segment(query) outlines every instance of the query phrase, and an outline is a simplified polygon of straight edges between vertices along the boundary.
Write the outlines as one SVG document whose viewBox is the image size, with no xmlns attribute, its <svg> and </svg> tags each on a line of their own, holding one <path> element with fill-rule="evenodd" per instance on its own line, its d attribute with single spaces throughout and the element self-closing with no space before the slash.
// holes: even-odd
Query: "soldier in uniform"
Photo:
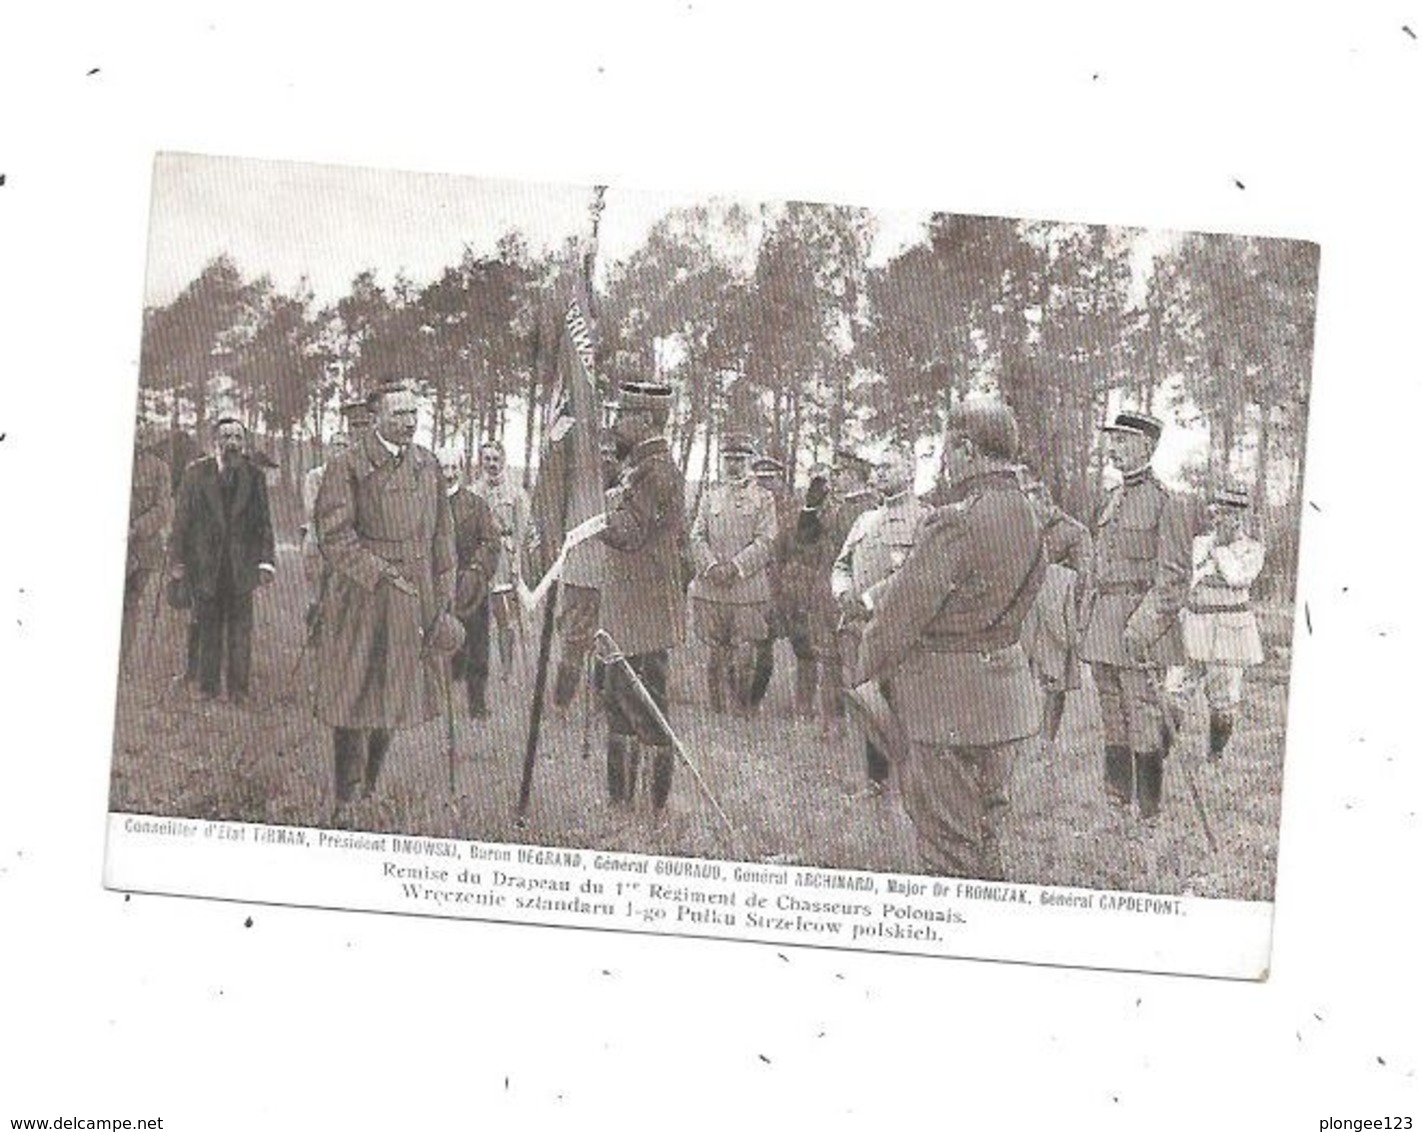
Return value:
<svg viewBox="0 0 1422 1132">
<path fill-rule="evenodd" d="M 599 615 L 599 589 L 602 579 L 602 552 L 599 544 L 584 542 L 566 562 L 559 583 L 556 612 L 559 656 L 553 687 L 553 703 L 560 712 L 567 712 L 586 673 Z M 561 548 L 562 524 L 569 479 L 567 469 L 574 434 L 570 431 L 554 438 L 545 454 L 533 489 L 526 549 L 529 574 L 534 578 L 541 577 L 556 559 Z M 599 446 L 604 487 L 613 486 L 622 471 L 613 449 Z"/>
<path fill-rule="evenodd" d="M 453 612 L 464 628 L 464 642 L 451 658 L 451 679 L 465 682 L 469 714 L 473 719 L 485 719 L 488 715 L 486 692 L 489 663 L 489 605 L 490 583 L 496 569 L 501 549 L 501 534 L 486 500 L 463 487 L 461 454 L 453 448 L 445 448 L 439 454 L 439 463 L 451 512 L 456 562 L 456 574 Z"/>
<path fill-rule="evenodd" d="M 142 416 L 137 420 L 131 486 L 121 645 L 121 662 L 127 661 L 139 631 L 139 613 L 150 579 L 162 568 L 164 533 L 168 522 L 170 483 L 168 466 L 158 453 L 158 446 L 164 443 L 163 438 L 155 436 L 153 428 Z"/>
<path fill-rule="evenodd" d="M 777 536 L 775 499 L 748 474 L 755 447 L 745 434 L 727 434 L 721 446 L 722 479 L 706 488 L 691 529 L 691 549 L 696 572 L 688 592 L 693 604 L 693 624 L 698 637 L 711 648 L 707 676 L 712 711 L 725 709 L 725 693 L 729 686 L 733 707 L 747 713 L 756 644 L 767 636 L 767 615 L 771 594 L 767 570 Z"/>
<path fill-rule="evenodd" d="M 770 564 L 767 569 L 771 590 L 771 598 L 767 635 L 757 646 L 750 694 L 751 708 L 758 708 L 767 693 L 773 675 L 775 642 L 788 636 L 788 623 L 783 578 L 787 533 L 793 525 L 795 501 L 784 478 L 785 468 L 782 462 L 770 456 L 759 456 L 752 463 L 752 473 L 757 483 L 770 492 L 776 503 L 777 536 Z"/>
<path fill-rule="evenodd" d="M 912 449 L 897 445 L 890 449 L 876 470 L 874 486 L 882 500 L 878 507 L 863 512 L 854 522 L 833 565 L 831 591 L 842 613 L 843 652 L 852 666 L 857 655 L 864 622 L 869 619 L 874 594 L 906 561 L 929 507 L 913 493 L 914 461 Z M 869 794 L 880 795 L 888 784 L 891 769 L 888 757 L 866 738 L 865 753 Z M 892 704 L 890 691 L 882 689 Z"/>
<path fill-rule="evenodd" d="M 1135 800 L 1142 818 L 1154 819 L 1160 810 L 1168 732 L 1164 710 L 1162 680 L 1166 667 L 1184 662 L 1179 619 L 1190 581 L 1191 514 L 1186 502 L 1163 486 L 1152 471 L 1151 461 L 1163 428 L 1161 421 L 1143 413 L 1121 412 L 1105 428 L 1108 460 L 1121 472 L 1123 482 L 1109 492 L 1095 521 L 1094 557 L 1083 614 L 1081 658 L 1091 665 L 1101 709 L 1105 742 L 1104 777 L 1108 800 L 1127 807 Z"/>
<path fill-rule="evenodd" d="M 498 641 L 499 653 L 505 677 L 509 674 L 513 661 L 515 636 L 521 617 L 516 591 L 522 568 L 521 555 L 527 539 L 530 505 L 528 494 L 507 472 L 505 450 L 498 440 L 489 440 L 482 446 L 480 454 L 480 473 L 469 489 L 484 499 L 493 513 L 501 534 L 501 554 L 491 589 L 490 606 Z"/>
<path fill-rule="evenodd" d="M 407 386 L 390 385 L 377 394 L 374 426 L 357 436 L 350 450 L 330 462 L 315 508 L 318 543 L 329 572 L 321 613 L 322 630 L 317 643 L 315 715 L 332 728 L 336 808 L 332 824 L 347 823 L 351 802 L 373 793 L 395 729 L 423 723 L 440 713 L 443 700 L 443 660 L 426 641 L 451 604 L 456 562 L 451 514 L 440 469 L 434 455 L 413 441 L 418 411 L 416 396 Z"/>
<path fill-rule="evenodd" d="M 1047 484 L 1024 469 L 1024 490 L 1033 503 L 1042 527 L 1048 565 L 1045 580 L 1023 629 L 1022 640 L 1033 669 L 1045 695 L 1044 740 L 1054 744 L 1063 717 L 1067 693 L 1081 686 L 1077 612 L 1091 560 L 1091 538 L 1086 526 L 1054 504 Z"/>
<path fill-rule="evenodd" d="M 626 383 L 621 386 L 612 427 L 613 439 L 624 468 L 616 487 L 608 491 L 607 524 L 600 536 L 606 550 L 606 576 L 600 598 L 600 624 L 614 641 L 664 716 L 668 713 L 669 650 L 682 642 L 685 597 L 680 578 L 680 549 L 685 526 L 683 477 L 671 456 L 665 433 L 672 401 L 672 387 L 658 383 Z M 657 724 L 620 665 L 608 666 L 603 676 L 603 698 L 607 719 L 607 789 L 612 803 L 628 803 L 634 798 L 643 746 L 655 752 L 650 769 L 653 807 L 659 811 L 665 807 L 672 784 L 675 759 L 670 736 Z"/>
<path fill-rule="evenodd" d="M 831 586 L 831 570 L 843 540 L 838 534 L 838 518 L 831 484 L 832 472 L 828 465 L 818 464 L 810 468 L 807 486 L 791 521 L 781 533 L 781 584 L 789 639 L 796 659 L 795 711 L 802 718 L 813 721 L 818 691 L 824 727 L 828 728 L 841 709 L 842 669 L 837 632 L 839 613 Z"/>
<path fill-rule="evenodd" d="M 1263 662 L 1262 646 L 1250 600 L 1250 589 L 1263 568 L 1265 546 L 1245 531 L 1250 496 L 1244 490 L 1227 487 L 1215 491 L 1210 504 L 1214 529 L 1193 539 L 1191 587 L 1182 625 L 1187 664 L 1170 668 L 1166 682 L 1182 721 L 1203 684 L 1209 714 L 1208 761 L 1220 760 L 1231 737 L 1242 696 L 1244 668 Z"/>
<path fill-rule="evenodd" d="M 1015 753 L 1021 741 L 1035 735 L 1041 723 L 1040 695 L 1019 640 L 1021 625 L 1046 572 L 1039 523 L 1017 480 L 1013 463 L 1019 439 L 1014 415 L 1000 400 L 975 398 L 961 401 L 950 410 L 948 467 L 952 502 L 932 514 L 900 570 L 869 597 L 873 609 L 862 639 L 856 681 L 887 680 L 909 749 L 900 777 L 905 809 L 913 824 L 922 866 L 938 874 L 993 879 L 1002 876 L 999 835 Z"/>
</svg>

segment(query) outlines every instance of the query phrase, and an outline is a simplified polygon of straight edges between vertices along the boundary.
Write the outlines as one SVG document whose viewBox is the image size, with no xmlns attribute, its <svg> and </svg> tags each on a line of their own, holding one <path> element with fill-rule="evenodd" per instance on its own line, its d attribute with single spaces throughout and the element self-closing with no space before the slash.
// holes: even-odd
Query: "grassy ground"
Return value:
<svg viewBox="0 0 1422 1132">
<path fill-rule="evenodd" d="M 788 718 L 793 660 L 779 645 L 775 680 L 759 716 L 749 721 L 712 716 L 701 701 L 701 652 L 691 644 L 674 655 L 672 719 L 709 787 L 735 825 L 734 835 L 723 829 L 684 768 L 678 769 L 667 821 L 658 829 L 643 797 L 631 813 L 612 811 L 604 801 L 601 721 L 581 697 L 566 717 L 547 716 L 526 826 L 514 820 L 532 686 L 536 625 L 530 622 L 525 645 L 507 676 L 496 670 L 490 684 L 491 719 L 476 724 L 457 708 L 455 790 L 450 792 L 442 721 L 397 734 L 377 797 L 357 813 L 359 827 L 373 831 L 900 872 L 917 871 L 912 832 L 892 790 L 884 799 L 861 797 L 865 774 L 857 737 L 822 744 L 814 728 Z M 1167 762 L 1166 810 L 1157 828 L 1147 831 L 1104 804 L 1099 781 L 1099 723 L 1089 687 L 1071 695 L 1061 736 L 1052 751 L 1033 744 L 1016 767 L 1004 852 L 1010 879 L 1035 883 L 1268 900 L 1273 893 L 1282 765 L 1286 656 L 1276 656 L 1247 679 L 1245 708 L 1227 759 L 1214 766 L 1202 761 L 1201 708 L 1184 735 L 1181 756 Z M 282 547 L 277 583 L 257 595 L 252 698 L 247 708 L 193 701 L 181 680 L 185 616 L 163 608 L 155 624 L 145 607 L 140 640 L 123 677 L 117 706 L 111 804 L 114 811 L 322 827 L 332 808 L 330 733 L 310 716 L 309 659 L 301 655 L 303 594 L 296 548 Z M 1209 852 L 1186 776 L 1192 777 L 1220 849 Z M 1286 639 L 1287 617 L 1277 610 L 1265 636 Z"/>
</svg>

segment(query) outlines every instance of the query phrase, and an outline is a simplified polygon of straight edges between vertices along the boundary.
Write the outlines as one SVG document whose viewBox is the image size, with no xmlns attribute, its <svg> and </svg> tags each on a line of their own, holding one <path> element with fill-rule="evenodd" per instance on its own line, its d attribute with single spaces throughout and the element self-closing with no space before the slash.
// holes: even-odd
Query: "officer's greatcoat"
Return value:
<svg viewBox="0 0 1422 1132">
<path fill-rule="evenodd" d="M 423 632 L 451 600 L 456 559 L 450 510 L 438 463 L 430 452 L 411 443 L 397 461 L 372 428 L 328 464 L 317 500 L 315 517 L 319 547 L 329 569 L 317 645 L 316 716 L 333 727 L 391 729 L 432 719 L 441 710 L 443 689 L 439 655 L 424 650 Z M 399 592 L 385 578 L 397 572 L 418 590 L 418 597 Z"/>
</svg>

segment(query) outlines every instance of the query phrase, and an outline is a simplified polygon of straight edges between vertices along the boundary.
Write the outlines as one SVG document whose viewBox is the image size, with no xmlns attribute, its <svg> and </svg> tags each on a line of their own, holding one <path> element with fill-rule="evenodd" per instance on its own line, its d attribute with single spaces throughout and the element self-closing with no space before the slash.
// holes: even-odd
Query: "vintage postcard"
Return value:
<svg viewBox="0 0 1422 1132">
<path fill-rule="evenodd" d="M 656 193 L 167 154 L 154 167 L 105 881 L 115 889 L 845 948 L 1260 979 L 1269 969 L 1319 247 L 1301 241 L 923 211 Z"/>
</svg>

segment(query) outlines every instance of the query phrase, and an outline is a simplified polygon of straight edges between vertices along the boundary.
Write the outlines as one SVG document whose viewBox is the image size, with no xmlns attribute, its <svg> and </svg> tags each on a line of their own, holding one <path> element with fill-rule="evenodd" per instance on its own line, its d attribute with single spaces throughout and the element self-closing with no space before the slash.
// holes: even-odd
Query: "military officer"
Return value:
<svg viewBox="0 0 1422 1132">
<path fill-rule="evenodd" d="M 1214 529 L 1193 539 L 1191 588 L 1182 622 L 1187 664 L 1170 668 L 1166 683 L 1183 719 L 1203 683 L 1209 714 L 1208 761 L 1219 761 L 1229 743 L 1241 699 L 1245 667 L 1263 662 L 1263 648 L 1250 602 L 1250 589 L 1262 570 L 1265 554 L 1264 545 L 1245 531 L 1250 496 L 1243 489 L 1224 487 L 1214 493 L 1210 506 Z"/>
<path fill-rule="evenodd" d="M 752 473 L 757 483 L 771 493 L 776 502 L 777 536 L 770 564 L 767 569 L 771 588 L 771 597 L 767 635 L 757 646 L 750 692 L 751 707 L 759 707 L 767 692 L 773 675 L 775 642 L 789 635 L 783 579 L 787 531 L 793 526 L 795 501 L 785 479 L 785 468 L 782 462 L 771 456 L 759 456 L 752 463 Z"/>
<path fill-rule="evenodd" d="M 488 440 L 480 449 L 480 472 L 468 489 L 485 499 L 493 514 L 501 532 L 501 552 L 497 569 L 491 585 L 490 607 L 496 633 L 501 664 L 506 679 L 512 668 L 515 635 L 520 626 L 521 612 L 516 595 L 517 584 L 521 577 L 523 549 L 526 545 L 530 510 L 530 501 L 527 493 L 514 477 L 508 474 L 505 450 L 498 440 Z"/>
<path fill-rule="evenodd" d="M 839 554 L 852 528 L 861 515 L 879 505 L 882 499 L 872 483 L 875 473 L 875 463 L 851 446 L 842 444 L 834 453 L 832 469 L 833 504 L 828 517 L 832 562 Z M 839 692 L 844 686 L 845 673 L 853 668 L 856 661 L 857 636 L 838 632 L 841 611 L 831 592 L 831 600 L 834 606 L 836 656 L 821 658 L 820 677 L 823 684 L 827 676 L 834 692 L 832 702 L 833 713 L 825 730 L 825 739 L 836 737 L 842 730 L 845 705 Z"/>
<path fill-rule="evenodd" d="M 612 434 L 623 469 L 616 487 L 608 491 L 607 523 L 600 536 L 606 550 L 606 573 L 600 597 L 599 624 L 613 640 L 665 718 L 668 713 L 668 682 L 670 650 L 682 643 L 685 594 L 680 578 L 680 553 L 685 527 L 685 482 L 670 453 L 665 431 L 671 409 L 672 387 L 660 382 L 623 383 L 615 406 Z M 612 803 L 628 803 L 634 798 L 643 746 L 655 753 L 650 768 L 653 807 L 660 812 L 667 803 L 673 780 L 674 754 L 670 735 L 659 726 L 622 666 L 614 663 L 603 671 L 603 700 L 607 717 L 607 788 Z"/>
<path fill-rule="evenodd" d="M 832 567 L 831 591 L 843 615 L 844 653 L 852 665 L 857 654 L 864 621 L 868 620 L 874 590 L 883 586 L 906 560 L 929 507 L 913 493 L 915 462 L 912 447 L 898 445 L 891 447 L 875 471 L 872 485 L 881 501 L 878 506 L 863 512 L 854 522 Z M 890 780 L 889 758 L 866 738 L 865 753 L 869 793 L 881 794 Z"/>
<path fill-rule="evenodd" d="M 724 711 L 726 687 L 730 686 L 732 706 L 748 713 L 755 645 L 766 637 L 771 588 L 767 571 L 777 535 L 775 500 L 768 491 L 754 482 L 748 472 L 755 449 L 748 435 L 732 433 L 724 437 L 721 448 L 721 480 L 706 488 L 691 529 L 691 551 L 696 572 L 689 589 L 693 610 L 693 624 L 698 638 L 709 646 L 708 686 L 712 711 Z"/>
<path fill-rule="evenodd" d="M 1135 800 L 1142 818 L 1155 819 L 1161 805 L 1168 732 L 1162 697 L 1164 669 L 1185 660 L 1178 621 L 1190 581 L 1191 513 L 1185 500 L 1168 490 L 1153 473 L 1151 461 L 1163 429 L 1162 421 L 1141 412 L 1121 412 L 1105 427 L 1107 457 L 1123 478 L 1107 495 L 1095 520 L 1094 558 L 1083 615 L 1081 658 L 1090 664 L 1101 708 L 1105 741 L 1104 777 L 1108 800 L 1128 807 Z"/>
<path fill-rule="evenodd" d="M 350 449 L 329 463 L 316 504 L 317 541 L 329 574 L 322 600 L 321 633 L 317 641 L 315 716 L 334 729 L 335 825 L 348 823 L 351 803 L 374 792 L 395 729 L 429 721 L 442 710 L 444 659 L 430 646 L 453 596 L 456 560 L 450 509 L 438 463 L 430 451 L 413 442 L 418 413 L 417 397 L 407 385 L 389 384 L 376 396 L 374 425 L 356 436 Z"/>
<path fill-rule="evenodd" d="M 1080 687 L 1081 679 L 1078 645 L 1078 606 L 1084 590 L 1084 580 L 1091 561 L 1091 539 L 1087 527 L 1055 504 L 1045 482 L 1024 469 L 1024 488 L 1036 511 L 1043 528 L 1048 568 L 1045 580 L 1023 630 L 1023 643 L 1045 696 L 1043 736 L 1048 744 L 1055 742 L 1063 716 L 1068 692 Z"/>
<path fill-rule="evenodd" d="M 950 502 L 930 515 L 899 571 L 868 596 L 872 611 L 861 642 L 856 682 L 886 681 L 909 748 L 900 776 L 904 807 L 914 826 L 921 865 L 937 874 L 994 879 L 1002 875 L 999 838 L 1016 748 L 1037 732 L 1041 722 L 1040 693 L 1019 640 L 1020 628 L 1045 573 L 1040 524 L 1014 473 L 1019 431 L 1012 411 L 997 399 L 969 398 L 950 409 L 946 469 L 951 482 Z"/>
<path fill-rule="evenodd" d="M 842 668 L 836 632 L 839 616 L 831 585 L 831 571 L 843 539 L 835 536 L 838 527 L 830 466 L 818 463 L 809 470 L 808 482 L 792 521 L 781 535 L 781 584 L 789 639 L 796 659 L 795 711 L 802 718 L 813 721 L 818 692 L 823 724 L 827 729 L 840 709 Z"/>
</svg>

